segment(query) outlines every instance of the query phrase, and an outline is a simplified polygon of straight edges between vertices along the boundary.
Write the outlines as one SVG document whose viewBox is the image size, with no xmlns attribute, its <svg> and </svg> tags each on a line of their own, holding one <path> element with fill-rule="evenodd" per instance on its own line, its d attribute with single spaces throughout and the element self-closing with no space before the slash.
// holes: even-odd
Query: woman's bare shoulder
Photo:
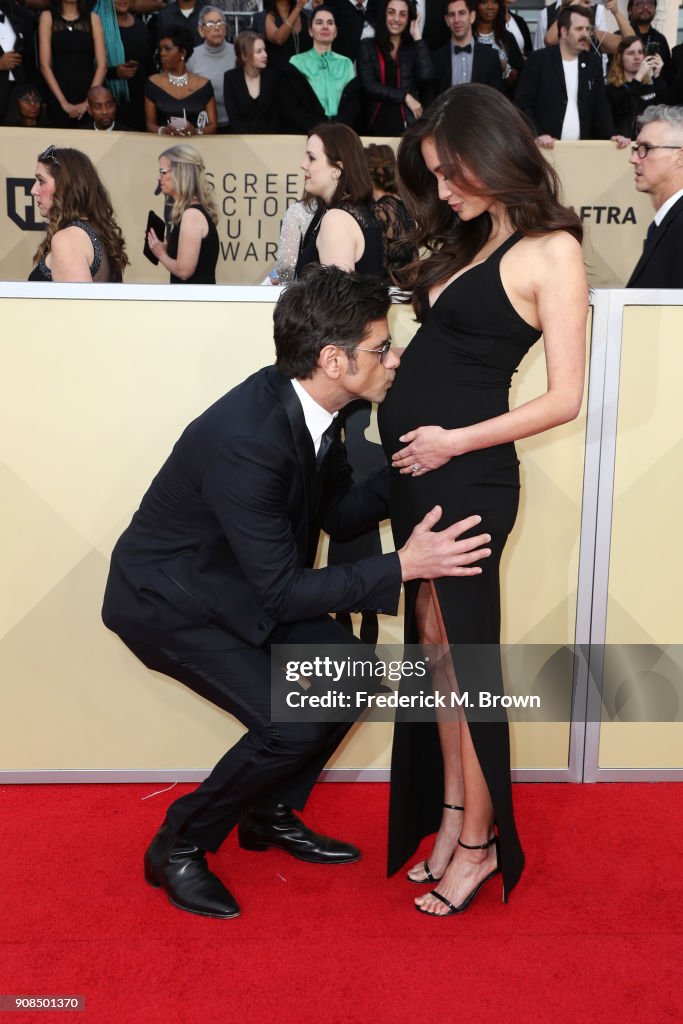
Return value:
<svg viewBox="0 0 683 1024">
<path fill-rule="evenodd" d="M 577 239 L 566 230 L 556 230 L 539 235 L 527 236 L 521 241 L 525 253 L 543 260 L 550 259 L 572 259 L 581 254 L 581 245 Z"/>
<path fill-rule="evenodd" d="M 75 224 L 70 224 L 59 230 L 53 235 L 50 244 L 51 249 L 56 252 L 70 250 L 92 250 L 92 243 L 88 234 L 83 228 Z"/>
</svg>

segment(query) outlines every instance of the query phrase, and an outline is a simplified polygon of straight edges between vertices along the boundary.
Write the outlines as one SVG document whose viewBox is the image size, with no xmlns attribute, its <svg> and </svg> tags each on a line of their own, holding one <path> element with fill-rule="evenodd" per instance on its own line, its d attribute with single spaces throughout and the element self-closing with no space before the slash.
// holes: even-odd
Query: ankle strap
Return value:
<svg viewBox="0 0 683 1024">
<path fill-rule="evenodd" d="M 463 806 L 446 803 L 443 803 L 443 808 L 448 809 L 462 811 L 464 812 L 464 808 Z"/>
<path fill-rule="evenodd" d="M 494 835 L 487 841 L 482 844 L 470 845 L 464 843 L 458 838 L 458 845 L 464 848 L 471 850 L 487 849 L 488 848 L 497 842 L 497 837 L 498 836 Z"/>
</svg>

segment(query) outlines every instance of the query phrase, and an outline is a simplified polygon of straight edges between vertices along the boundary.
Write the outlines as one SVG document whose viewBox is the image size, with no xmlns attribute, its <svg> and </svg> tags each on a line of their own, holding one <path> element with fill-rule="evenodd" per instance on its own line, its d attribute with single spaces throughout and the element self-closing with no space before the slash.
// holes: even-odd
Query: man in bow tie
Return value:
<svg viewBox="0 0 683 1024">
<path fill-rule="evenodd" d="M 36 82 L 37 74 L 34 58 L 34 22 L 30 13 L 13 0 L 0 0 L 0 124 L 4 123 L 5 114 L 10 93 L 16 84 Z"/>
<path fill-rule="evenodd" d="M 345 644 L 352 679 L 354 662 L 367 662 L 369 651 L 329 616 L 331 612 L 370 609 L 396 614 L 402 580 L 478 574 L 488 535 L 457 539 L 480 522 L 476 516 L 438 531 L 439 509 L 429 512 L 400 551 L 327 568 L 312 569 L 320 527 L 342 539 L 387 516 L 389 467 L 354 487 L 343 444 L 331 431 L 337 412 L 354 399 L 382 402 L 400 364 L 387 333 L 388 291 L 374 278 L 316 265 L 283 293 L 274 312 L 276 364 L 257 372 L 221 398 L 188 426 L 152 483 L 132 521 L 113 549 L 102 619 L 148 668 L 175 678 L 237 718 L 248 729 L 195 791 L 174 801 L 145 855 L 145 878 L 181 909 L 208 917 L 231 918 L 240 914 L 235 898 L 206 864 L 205 851 L 215 852 L 236 824 L 240 845 L 253 851 L 276 847 L 313 864 L 346 864 L 360 859 L 353 845 L 311 831 L 291 809 L 303 807 L 318 775 L 350 727 L 350 721 L 278 721 L 271 711 L 272 685 L 286 681 L 285 671 L 270 655 L 274 645 L 310 645 L 326 654 L 334 644 Z"/>
<path fill-rule="evenodd" d="M 656 212 L 647 234 L 643 252 L 627 284 L 631 288 L 683 288 L 683 108 L 663 105 L 649 106 L 638 120 L 638 133 L 630 160 L 634 168 L 636 190 L 649 194 Z"/>
<path fill-rule="evenodd" d="M 451 36 L 449 43 L 435 52 L 433 56 L 433 63 L 435 68 L 437 89 L 439 94 L 452 86 L 473 82 L 490 85 L 502 91 L 503 84 L 500 60 L 497 51 L 492 47 L 475 42 L 472 29 L 476 16 L 477 0 L 449 0 L 446 10 L 445 21 Z"/>
</svg>

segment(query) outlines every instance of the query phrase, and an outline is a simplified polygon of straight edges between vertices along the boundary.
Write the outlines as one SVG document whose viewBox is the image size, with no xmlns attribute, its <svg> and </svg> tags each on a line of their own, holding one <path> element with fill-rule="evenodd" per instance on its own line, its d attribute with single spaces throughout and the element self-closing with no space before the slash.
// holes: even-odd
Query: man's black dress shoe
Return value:
<svg viewBox="0 0 683 1024">
<path fill-rule="evenodd" d="M 352 863 L 360 859 L 360 851 L 354 846 L 314 832 L 303 823 L 286 804 L 277 804 L 275 808 L 266 810 L 252 808 L 241 820 L 238 827 L 239 845 L 246 850 L 263 851 L 270 847 L 279 848 L 306 862 L 324 864 L 339 864 Z"/>
<path fill-rule="evenodd" d="M 208 869 L 204 851 L 178 836 L 165 821 L 145 853 L 144 863 L 145 879 L 151 885 L 165 890 L 171 903 L 180 909 L 204 916 L 227 919 L 238 916 L 241 910 L 234 898 L 217 877 Z"/>
</svg>

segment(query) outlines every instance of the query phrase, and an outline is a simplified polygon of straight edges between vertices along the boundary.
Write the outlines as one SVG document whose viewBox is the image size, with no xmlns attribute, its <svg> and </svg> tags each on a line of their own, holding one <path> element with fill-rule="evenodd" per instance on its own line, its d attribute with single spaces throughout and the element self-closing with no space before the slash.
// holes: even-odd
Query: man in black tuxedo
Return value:
<svg viewBox="0 0 683 1024">
<path fill-rule="evenodd" d="M 15 84 L 30 82 L 36 82 L 37 74 L 35 63 L 35 23 L 30 13 L 13 0 L 0 0 L 0 124 L 4 123 L 5 114 L 10 93 Z"/>
<path fill-rule="evenodd" d="M 492 47 L 474 41 L 472 27 L 476 17 L 477 0 L 449 0 L 446 7 L 445 20 L 452 38 L 449 43 L 434 53 L 432 58 L 436 74 L 436 89 L 438 95 L 452 86 L 472 82 L 489 85 L 501 90 L 503 85 L 500 60 L 497 51 Z"/>
<path fill-rule="evenodd" d="M 651 196 L 656 213 L 648 231 L 642 254 L 627 284 L 628 288 L 683 288 L 683 108 L 661 105 L 649 106 L 638 120 L 639 131 L 630 161 L 634 165 L 636 189 Z"/>
<path fill-rule="evenodd" d="M 374 29 L 379 0 L 326 0 L 325 5 L 333 11 L 338 34 L 334 46 L 334 51 L 356 62 L 360 41 L 364 38 L 370 38 L 374 36 Z"/>
<path fill-rule="evenodd" d="M 556 140 L 601 139 L 613 139 L 621 149 L 628 144 L 628 140 L 616 135 L 612 113 L 605 90 L 601 58 L 590 50 L 591 19 L 584 8 L 572 5 L 561 11 L 557 19 L 559 43 L 533 52 L 526 62 L 516 88 L 515 102 L 533 124 L 539 145 L 552 149 Z"/>
<path fill-rule="evenodd" d="M 335 644 L 344 644 L 350 661 L 367 661 L 370 652 L 329 616 L 329 612 L 371 609 L 396 614 L 402 580 L 476 574 L 488 535 L 457 540 L 480 521 L 476 516 L 441 531 L 433 530 L 441 512 L 432 509 L 399 552 L 320 569 L 312 569 L 320 526 L 341 540 L 387 515 L 389 467 L 354 487 L 343 444 L 334 435 L 336 413 L 354 399 L 382 402 L 400 361 L 388 338 L 388 292 L 377 280 L 330 267 L 313 267 L 282 294 L 274 313 L 276 365 L 260 370 L 224 396 L 189 425 L 153 481 L 131 523 L 113 549 L 102 619 L 146 666 L 177 679 L 240 720 L 248 729 L 194 792 L 175 800 L 145 856 L 145 877 L 150 884 L 164 889 L 175 906 L 205 916 L 228 918 L 240 913 L 236 900 L 206 865 L 205 851 L 216 851 L 236 824 L 241 846 L 258 851 L 274 846 L 313 863 L 349 863 L 360 858 L 356 847 L 313 832 L 291 810 L 302 808 L 319 773 L 351 725 L 349 721 L 278 721 L 271 711 L 271 671 L 277 692 L 286 675 L 270 656 L 273 645 L 313 645 L 324 654 Z"/>
</svg>

